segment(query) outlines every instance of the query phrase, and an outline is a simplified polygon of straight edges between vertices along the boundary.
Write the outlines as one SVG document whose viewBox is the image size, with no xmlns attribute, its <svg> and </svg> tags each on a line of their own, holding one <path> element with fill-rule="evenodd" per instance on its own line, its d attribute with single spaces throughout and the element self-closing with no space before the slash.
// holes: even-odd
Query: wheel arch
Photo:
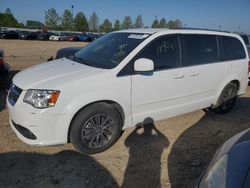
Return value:
<svg viewBox="0 0 250 188">
<path fill-rule="evenodd" d="M 234 83 L 237 87 L 237 90 L 239 90 L 240 86 L 240 81 L 237 79 L 235 79 L 230 82 Z"/>
<path fill-rule="evenodd" d="M 125 118 L 125 114 L 123 109 L 121 105 L 118 103 L 114 101 L 110 100 L 98 100 L 100 101 L 95 101 L 87 104 L 81 108 L 75 113 L 70 122 L 67 133 L 67 143 L 70 143 L 70 133 L 72 126 L 72 124 L 75 118 L 80 112 L 81 111 L 87 107 L 88 107 L 94 104 L 99 103 L 105 103 L 111 105 L 119 114 L 121 118 L 122 123 L 122 127 L 124 126 Z"/>
<path fill-rule="evenodd" d="M 230 77 L 224 81 L 220 86 L 217 93 L 216 101 L 214 101 L 214 103 L 210 106 L 214 106 L 217 105 L 219 98 L 223 90 L 229 83 L 233 83 L 236 84 L 237 88 L 237 91 L 239 91 L 240 87 L 240 83 L 239 78 L 235 77 Z"/>
</svg>

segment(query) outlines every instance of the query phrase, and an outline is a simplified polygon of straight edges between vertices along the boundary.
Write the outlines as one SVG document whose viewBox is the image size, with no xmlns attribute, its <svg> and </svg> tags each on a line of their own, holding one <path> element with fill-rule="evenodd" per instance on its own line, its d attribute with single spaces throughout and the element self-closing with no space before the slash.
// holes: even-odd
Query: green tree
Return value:
<svg viewBox="0 0 250 188">
<path fill-rule="evenodd" d="M 16 19 L 13 15 L 10 9 L 8 8 L 7 8 L 4 13 L 0 13 L 0 26 L 11 27 L 20 27 L 20 25 Z"/>
<path fill-rule="evenodd" d="M 38 21 L 31 20 L 27 20 L 26 24 L 26 28 L 33 29 L 42 29 L 44 26 L 44 24 Z"/>
<path fill-rule="evenodd" d="M 134 28 L 142 28 L 144 25 L 142 20 L 142 16 L 140 15 L 138 15 L 135 21 Z"/>
<path fill-rule="evenodd" d="M 57 28 L 59 25 L 60 21 L 60 17 L 54 8 L 49 8 L 51 9 L 47 9 L 49 10 L 45 12 L 45 25 L 50 28 L 53 29 Z"/>
<path fill-rule="evenodd" d="M 86 18 L 83 12 L 78 12 L 75 17 L 74 19 L 75 29 L 77 31 L 82 31 L 80 32 L 86 31 L 84 32 L 89 31 L 88 23 Z"/>
<path fill-rule="evenodd" d="M 154 28 L 158 28 L 159 26 L 158 18 L 157 20 L 156 18 L 153 22 L 151 27 Z"/>
<path fill-rule="evenodd" d="M 107 33 L 111 31 L 112 31 L 112 23 L 107 19 L 105 19 L 103 23 L 100 27 L 100 31 L 103 32 Z"/>
<path fill-rule="evenodd" d="M 67 8 L 64 12 L 63 16 L 62 17 L 62 25 L 63 29 L 69 31 L 73 29 L 73 16 L 70 10 L 68 9 Z"/>
<path fill-rule="evenodd" d="M 117 31 L 121 29 L 121 25 L 119 20 L 116 20 L 114 24 L 114 30 Z"/>
<path fill-rule="evenodd" d="M 168 26 L 167 22 L 165 18 L 162 18 L 159 23 L 159 28 L 167 28 Z"/>
<path fill-rule="evenodd" d="M 19 23 L 19 27 L 21 28 L 25 28 L 25 25 L 23 23 Z"/>
<path fill-rule="evenodd" d="M 133 25 L 132 20 L 130 16 L 126 16 L 123 21 L 122 28 L 125 29 L 129 29 L 133 28 Z"/>
<path fill-rule="evenodd" d="M 11 14 L 12 16 L 12 11 L 9 9 L 11 8 L 7 8 L 4 13 L 5 14 Z"/>
<path fill-rule="evenodd" d="M 89 23 L 89 30 L 93 32 L 97 32 L 99 29 L 99 19 L 96 13 L 97 12 L 92 12 L 94 13 L 90 16 Z"/>
<path fill-rule="evenodd" d="M 175 22 L 171 20 L 168 22 L 168 27 L 171 29 L 175 29 L 176 27 Z"/>
</svg>

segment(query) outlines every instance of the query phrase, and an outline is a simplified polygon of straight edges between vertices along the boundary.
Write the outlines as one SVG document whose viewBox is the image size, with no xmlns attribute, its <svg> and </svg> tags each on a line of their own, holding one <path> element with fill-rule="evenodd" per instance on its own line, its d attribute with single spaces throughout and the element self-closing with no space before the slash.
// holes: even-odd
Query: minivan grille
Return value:
<svg viewBox="0 0 250 188">
<path fill-rule="evenodd" d="M 14 106 L 17 101 L 23 90 L 20 88 L 14 85 L 12 85 L 9 91 L 8 100 L 11 105 Z"/>
</svg>

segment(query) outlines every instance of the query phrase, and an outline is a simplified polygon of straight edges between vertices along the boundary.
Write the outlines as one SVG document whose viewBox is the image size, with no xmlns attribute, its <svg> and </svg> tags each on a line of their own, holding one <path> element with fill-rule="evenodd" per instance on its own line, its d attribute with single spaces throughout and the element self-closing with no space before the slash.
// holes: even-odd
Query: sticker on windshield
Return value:
<svg viewBox="0 0 250 188">
<path fill-rule="evenodd" d="M 137 34 L 132 34 L 128 36 L 128 38 L 135 39 L 143 39 L 148 37 L 150 35 L 145 34 L 141 35 Z"/>
</svg>

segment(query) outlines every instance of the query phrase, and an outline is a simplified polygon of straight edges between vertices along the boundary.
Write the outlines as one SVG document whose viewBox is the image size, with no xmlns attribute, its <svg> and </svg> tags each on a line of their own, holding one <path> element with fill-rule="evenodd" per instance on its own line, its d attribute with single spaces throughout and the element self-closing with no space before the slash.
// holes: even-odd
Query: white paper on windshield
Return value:
<svg viewBox="0 0 250 188">
<path fill-rule="evenodd" d="M 143 35 L 137 34 L 132 34 L 128 36 L 128 38 L 135 39 L 143 39 L 148 37 L 150 35 L 144 34 Z"/>
</svg>

